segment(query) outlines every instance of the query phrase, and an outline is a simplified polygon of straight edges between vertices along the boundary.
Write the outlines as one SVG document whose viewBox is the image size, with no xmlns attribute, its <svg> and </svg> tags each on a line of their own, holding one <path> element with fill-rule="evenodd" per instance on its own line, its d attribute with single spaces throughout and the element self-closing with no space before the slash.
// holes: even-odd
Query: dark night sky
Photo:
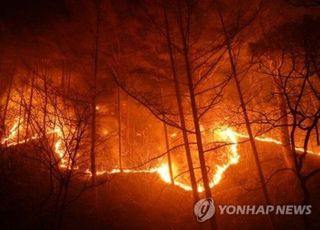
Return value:
<svg viewBox="0 0 320 230">
<path fill-rule="evenodd" d="M 64 0 L 9 0 L 1 2 L 0 11 L 0 20 L 4 22 L 7 26 L 9 24 L 20 27 L 21 26 L 36 26 L 41 25 L 50 21 L 59 19 L 65 17 L 67 17 L 68 13 Z"/>
</svg>

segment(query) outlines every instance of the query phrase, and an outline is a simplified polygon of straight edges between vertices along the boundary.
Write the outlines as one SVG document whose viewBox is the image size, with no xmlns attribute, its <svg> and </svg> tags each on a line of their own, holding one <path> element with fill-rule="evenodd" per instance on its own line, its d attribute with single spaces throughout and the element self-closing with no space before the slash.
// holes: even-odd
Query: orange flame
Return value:
<svg viewBox="0 0 320 230">
<path fill-rule="evenodd" d="M 19 129 L 21 129 L 21 125 L 19 128 L 20 120 L 20 118 L 16 118 L 10 129 L 7 137 L 3 138 L 3 141 L 2 139 L 1 144 L 7 144 L 5 145 L 10 146 L 16 144 L 17 142 L 15 141 L 17 137 Z"/>
<path fill-rule="evenodd" d="M 222 165 L 216 166 L 216 171 L 209 185 L 211 188 L 218 184 L 221 181 L 223 174 L 230 166 L 238 163 L 240 156 L 237 149 L 237 140 L 236 133 L 230 128 L 218 130 L 218 134 L 223 140 L 228 141 L 232 144 L 228 153 L 228 160 Z M 124 169 L 122 172 L 125 173 L 157 173 L 163 182 L 170 184 L 171 182 L 169 167 L 168 163 L 162 163 L 159 167 L 147 169 L 137 170 Z M 178 180 L 174 180 L 174 185 L 179 187 L 187 191 L 191 191 L 192 187 L 188 184 L 180 182 Z M 108 174 L 112 174 L 121 173 L 120 169 L 114 169 Z M 198 185 L 198 191 L 203 192 L 205 188 L 201 185 Z"/>
<path fill-rule="evenodd" d="M 238 138 L 248 138 L 248 135 L 233 131 L 231 128 L 222 128 L 217 131 L 218 136 L 221 140 L 230 144 L 229 149 L 226 154 L 227 154 L 227 160 L 221 165 L 216 165 L 214 174 L 209 184 L 210 188 L 212 188 L 218 184 L 222 180 L 224 172 L 232 165 L 238 164 L 240 157 L 238 150 Z M 0 143 L 9 147 L 10 146 L 16 145 L 28 142 L 28 141 L 39 138 L 38 135 L 35 135 L 26 139 L 19 141 L 17 137 L 20 130 L 23 128 L 21 124 L 23 123 L 21 118 L 16 118 L 11 127 L 7 136 L 2 139 Z M 59 165 L 62 168 L 68 168 L 68 160 L 66 154 L 66 150 L 63 139 L 64 135 L 63 131 L 61 127 L 56 127 L 47 133 L 50 134 L 56 134 L 57 138 L 54 147 L 54 151 L 59 159 L 60 160 Z M 171 181 L 168 163 L 163 163 L 157 167 L 146 169 L 133 170 L 129 169 L 123 169 L 122 173 L 138 174 L 139 173 L 157 173 L 163 182 L 170 184 Z M 268 137 L 255 137 L 255 139 L 262 142 L 266 142 L 273 143 L 279 145 L 283 144 L 281 142 L 275 139 Z M 181 182 L 177 179 L 174 181 L 174 185 L 179 187 L 187 191 L 191 191 L 192 187 L 188 184 Z M 121 172 L 120 169 L 113 169 L 110 171 L 101 170 L 96 172 L 98 176 L 105 174 L 117 174 Z M 201 185 L 198 185 L 197 188 L 199 192 L 203 192 L 205 188 Z M 320 155 L 320 154 L 309 150 L 308 153 Z M 91 171 L 88 168 L 86 171 L 87 174 L 92 175 Z M 303 148 L 296 148 L 296 150 L 303 151 Z"/>
</svg>

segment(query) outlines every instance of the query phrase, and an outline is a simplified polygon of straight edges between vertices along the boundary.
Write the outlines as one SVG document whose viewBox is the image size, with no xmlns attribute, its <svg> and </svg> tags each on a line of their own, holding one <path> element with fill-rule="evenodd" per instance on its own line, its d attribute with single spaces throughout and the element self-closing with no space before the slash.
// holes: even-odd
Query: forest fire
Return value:
<svg viewBox="0 0 320 230">
<path fill-rule="evenodd" d="M 218 134 L 222 140 L 228 141 L 230 144 L 230 148 L 227 154 L 227 160 L 221 165 L 216 166 L 215 172 L 212 176 L 212 179 L 210 183 L 210 187 L 212 188 L 220 182 L 223 176 L 223 174 L 228 168 L 230 166 L 238 163 L 240 156 L 237 149 L 237 143 L 238 141 L 236 137 L 239 136 L 246 137 L 238 133 L 229 128 L 218 130 Z M 148 173 L 155 173 L 159 174 L 160 178 L 166 183 L 171 183 L 170 175 L 169 171 L 169 167 L 167 163 L 164 163 L 157 167 L 146 169 L 135 170 L 127 169 L 112 169 L 111 171 L 101 170 L 96 172 L 97 176 L 105 174 L 112 174 L 125 173 L 129 174 Z M 35 140 L 39 138 L 38 136 L 34 136 L 30 138 L 26 138 L 25 140 L 18 141 L 18 135 L 19 131 L 23 133 L 23 127 L 18 125 L 20 124 L 22 119 L 18 117 L 13 123 L 11 129 L 10 127 L 8 136 L 3 138 L 4 139 L 0 142 L 4 145 L 8 147 L 26 143 L 32 140 Z M 63 144 L 63 133 L 60 128 L 55 128 L 47 133 L 52 134 L 56 134 L 56 138 L 54 146 L 54 150 L 57 155 L 59 159 L 59 167 L 64 168 L 69 168 L 68 163 L 71 161 L 67 159 L 66 150 Z M 175 185 L 187 191 L 191 191 L 193 189 L 190 185 L 179 182 L 179 179 L 174 181 L 174 185 Z M 204 189 L 203 186 L 198 185 L 198 191 L 203 193 Z M 85 172 L 92 176 L 91 172 L 88 168 Z M 174 169 L 174 162 L 172 166 Z"/>
<path fill-rule="evenodd" d="M 0 211 L 1 229 L 168 229 L 179 230 L 255 229 L 258 225 L 268 229 L 319 229 L 320 223 L 320 76 L 320 0 L 202 0 L 151 1 L 143 0 L 43 0 L 39 1 L 11 0 L 2 2 L 0 13 Z"/>
<path fill-rule="evenodd" d="M 222 128 L 217 131 L 218 135 L 221 140 L 225 141 L 230 145 L 227 153 L 227 160 L 221 165 L 217 165 L 213 175 L 211 175 L 210 188 L 212 188 L 216 185 L 222 180 L 224 172 L 232 165 L 238 164 L 240 157 L 238 150 L 238 146 L 239 138 L 248 138 L 248 135 L 244 134 L 234 131 L 230 128 Z M 98 170 L 96 173 L 97 176 L 108 174 L 110 175 L 115 174 L 124 173 L 129 174 L 158 173 L 163 182 L 171 184 L 171 181 L 168 163 L 163 163 L 157 167 L 132 170 L 134 169 L 113 169 L 110 171 L 102 170 Z M 22 119 L 18 117 L 13 123 L 11 128 L 9 129 L 9 133 L 7 137 L 4 137 L 1 143 L 9 147 L 21 144 L 27 143 L 28 141 L 35 140 L 40 137 L 34 136 L 25 140 L 17 141 L 18 137 L 18 126 L 21 133 L 23 131 L 23 127 L 18 125 Z M 57 139 L 54 146 L 54 150 L 57 155 L 59 159 L 59 167 L 64 168 L 69 168 L 68 164 L 69 160 L 65 158 L 67 157 L 65 147 L 63 147 L 63 133 L 60 128 L 56 128 L 48 133 L 57 135 Z M 278 145 L 282 145 L 282 142 L 272 138 L 268 137 L 255 137 L 255 139 L 262 142 L 273 143 Z M 191 185 L 179 181 L 179 178 L 174 180 L 174 185 L 179 187 L 187 191 L 192 191 Z M 204 188 L 202 185 L 198 185 L 198 192 L 203 192 Z M 88 175 L 93 176 L 89 168 L 85 171 Z M 308 153 L 320 155 L 320 154 L 309 150 Z M 297 151 L 303 151 L 303 148 L 296 148 Z M 172 163 L 173 170 L 175 166 L 174 163 Z"/>
<path fill-rule="evenodd" d="M 221 137 L 227 141 L 230 141 L 231 145 L 230 149 L 227 154 L 228 155 L 227 160 L 224 164 L 220 166 L 220 165 L 216 166 L 216 170 L 212 176 L 211 175 L 212 179 L 210 183 L 210 187 L 212 188 L 220 182 L 223 176 L 223 174 L 228 168 L 230 166 L 238 163 L 240 156 L 237 149 L 237 142 L 236 133 L 229 128 L 223 129 L 218 132 Z M 169 184 L 173 183 L 171 181 L 168 163 L 164 163 L 157 167 L 146 169 L 136 170 L 124 169 L 122 170 L 118 169 L 114 169 L 109 172 L 104 173 L 111 174 L 126 173 L 130 174 L 130 173 L 134 174 L 141 173 L 157 173 L 164 182 Z M 174 185 L 179 187 L 187 191 L 191 191 L 192 189 L 191 185 L 180 182 L 178 178 L 174 180 Z M 198 184 L 198 192 L 204 192 L 204 187 Z M 173 172 L 176 164 L 172 163 Z"/>
</svg>

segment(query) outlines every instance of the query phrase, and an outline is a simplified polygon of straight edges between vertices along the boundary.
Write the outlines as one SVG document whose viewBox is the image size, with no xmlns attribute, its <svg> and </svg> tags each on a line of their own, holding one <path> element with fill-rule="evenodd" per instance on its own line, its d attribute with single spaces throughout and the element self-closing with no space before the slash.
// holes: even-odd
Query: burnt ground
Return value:
<svg viewBox="0 0 320 230">
<path fill-rule="evenodd" d="M 100 176 L 98 180 L 99 186 L 84 190 L 79 197 L 77 189 L 83 184 L 86 176 L 78 177 L 71 186 L 69 194 L 70 198 L 75 200 L 66 207 L 62 220 L 61 229 L 198 229 L 198 225 L 193 216 L 193 203 L 192 194 L 172 185 L 163 183 L 157 174 L 119 174 L 111 176 Z M 56 227 L 52 214 L 53 201 L 43 199 L 48 192 L 48 175 L 40 170 L 35 163 L 27 163 L 20 149 L 14 148 L 9 150 L 2 150 L 0 182 L 0 201 L 1 229 L 52 229 Z M 212 190 L 215 204 L 240 204 L 244 205 L 263 204 L 263 199 L 257 178 L 257 173 L 253 159 L 250 153 L 248 144 L 244 144 L 238 148 L 241 155 L 240 162 L 228 169 L 220 183 Z M 281 150 L 278 145 L 267 143 L 259 143 L 258 145 L 264 171 L 267 180 L 270 197 L 274 204 L 298 204 L 302 201 L 299 186 L 295 181 L 290 171 L 286 170 L 276 171 L 282 167 Z M 223 215 L 215 214 L 219 229 L 270 229 L 266 216 L 260 215 Z M 309 180 L 308 186 L 310 193 L 310 202 L 312 206 L 312 214 L 307 218 L 311 229 L 320 229 L 320 173 Z M 273 216 L 275 229 L 304 229 L 302 216 L 286 215 L 288 216 Z M 320 157 L 309 155 L 306 166 L 309 170 L 320 166 Z"/>
</svg>

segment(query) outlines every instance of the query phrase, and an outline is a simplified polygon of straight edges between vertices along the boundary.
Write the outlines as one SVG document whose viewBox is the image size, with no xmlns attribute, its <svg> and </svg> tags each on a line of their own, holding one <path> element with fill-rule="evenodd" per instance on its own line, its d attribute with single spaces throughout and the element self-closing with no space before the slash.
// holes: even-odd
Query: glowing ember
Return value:
<svg viewBox="0 0 320 230">
<path fill-rule="evenodd" d="M 19 129 L 21 129 L 21 125 L 19 128 L 19 125 L 21 122 L 20 118 L 16 118 L 11 128 L 10 128 L 8 136 L 4 138 L 1 142 L 1 144 L 7 144 L 5 145 L 9 146 L 16 143 L 18 142 L 16 141 Z"/>
<path fill-rule="evenodd" d="M 170 173 L 169 172 L 169 168 L 168 164 L 164 164 L 160 166 L 157 170 L 157 172 L 160 176 L 160 177 L 163 181 L 167 183 L 171 183 Z"/>
<path fill-rule="evenodd" d="M 177 133 L 173 133 L 170 135 L 171 138 L 175 138 L 177 135 Z"/>
<path fill-rule="evenodd" d="M 23 119 L 19 118 L 16 118 L 9 131 L 8 136 L 2 139 L 1 141 L 1 145 L 4 145 L 8 147 L 26 143 L 32 140 L 38 139 L 39 138 L 38 135 L 35 135 L 31 137 L 20 140 L 18 140 L 18 135 L 19 131 L 21 133 L 23 129 Z"/>
<path fill-rule="evenodd" d="M 272 138 L 268 137 L 255 137 L 255 141 L 256 140 L 263 142 L 273 143 L 278 145 L 282 145 L 282 142 Z M 235 135 L 242 138 L 249 138 L 249 136 L 247 135 L 236 132 L 235 131 Z M 307 153 L 318 155 L 320 155 L 320 153 L 315 152 L 310 150 L 307 150 Z M 295 150 L 298 151 L 303 152 L 304 150 L 304 149 L 300 147 L 296 147 Z"/>
<path fill-rule="evenodd" d="M 239 160 L 240 156 L 237 149 L 238 145 L 238 141 L 236 137 L 236 132 L 229 128 L 221 130 L 219 130 L 218 134 L 224 139 L 228 139 L 231 141 L 231 145 L 230 150 L 228 153 L 228 160 L 225 164 L 221 165 L 219 165 L 216 167 L 216 171 L 211 182 L 210 183 L 210 187 L 214 187 L 216 185 L 221 181 L 223 173 L 232 165 L 237 164 Z"/>
<path fill-rule="evenodd" d="M 52 132 L 56 134 L 58 138 L 55 144 L 55 152 L 58 156 L 60 160 L 60 167 L 66 168 L 67 166 L 67 160 L 65 158 L 66 154 L 65 148 L 63 146 L 63 133 L 61 129 L 62 128 L 56 127 Z"/>
<path fill-rule="evenodd" d="M 97 176 L 99 176 L 107 173 L 107 171 L 105 170 L 97 170 L 96 173 Z M 92 174 L 90 170 L 88 169 L 87 168 L 86 173 L 90 175 L 88 176 L 92 176 Z"/>
</svg>

